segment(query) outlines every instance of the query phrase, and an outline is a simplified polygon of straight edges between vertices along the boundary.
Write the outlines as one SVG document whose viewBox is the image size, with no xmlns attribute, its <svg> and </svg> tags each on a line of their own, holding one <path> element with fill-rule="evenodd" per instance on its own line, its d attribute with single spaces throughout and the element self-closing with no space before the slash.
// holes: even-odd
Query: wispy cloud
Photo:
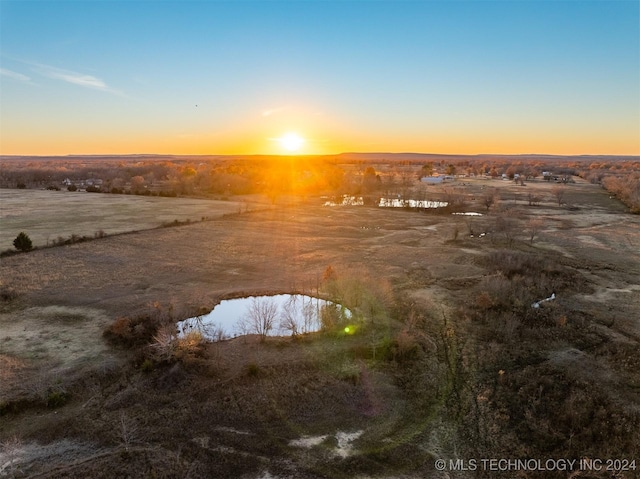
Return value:
<svg viewBox="0 0 640 479">
<path fill-rule="evenodd" d="M 14 80 L 19 81 L 25 83 L 30 83 L 31 85 L 31 78 L 23 74 L 12 71 L 7 69 L 1 68 L 0 69 L 0 75 L 3 76 L 10 78 Z"/>
<path fill-rule="evenodd" d="M 48 65 L 40 64 L 33 64 L 33 70 L 41 75 L 52 79 L 59 80 L 76 85 L 81 87 L 93 89 L 119 95 L 123 95 L 121 92 L 112 88 L 101 79 L 94 76 L 76 72 Z"/>
<path fill-rule="evenodd" d="M 286 106 L 283 106 L 279 107 L 268 109 L 263 110 L 261 114 L 264 117 L 268 117 L 285 110 L 289 107 Z"/>
<path fill-rule="evenodd" d="M 95 77 L 74 72 L 59 69 L 51 67 L 41 67 L 39 69 L 41 74 L 50 78 L 62 80 L 70 83 L 89 88 L 103 90 L 109 89 L 105 82 Z"/>
</svg>

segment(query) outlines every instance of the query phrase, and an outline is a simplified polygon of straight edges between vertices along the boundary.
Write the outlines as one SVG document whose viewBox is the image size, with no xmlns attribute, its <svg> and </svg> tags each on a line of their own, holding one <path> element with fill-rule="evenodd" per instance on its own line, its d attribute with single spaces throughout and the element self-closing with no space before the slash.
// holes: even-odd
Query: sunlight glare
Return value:
<svg viewBox="0 0 640 479">
<path fill-rule="evenodd" d="M 302 147 L 305 142 L 306 141 L 295 132 L 288 132 L 278 139 L 281 146 L 285 149 L 291 152 L 298 151 Z"/>
</svg>

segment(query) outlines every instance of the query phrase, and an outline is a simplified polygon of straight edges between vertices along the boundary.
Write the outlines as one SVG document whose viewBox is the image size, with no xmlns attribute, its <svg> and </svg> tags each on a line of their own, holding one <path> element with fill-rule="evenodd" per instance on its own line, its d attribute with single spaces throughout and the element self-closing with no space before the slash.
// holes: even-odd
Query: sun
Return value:
<svg viewBox="0 0 640 479">
<path fill-rule="evenodd" d="M 306 140 L 294 132 L 287 132 L 277 140 L 283 148 L 288 151 L 293 152 L 299 151 L 304 144 Z"/>
</svg>

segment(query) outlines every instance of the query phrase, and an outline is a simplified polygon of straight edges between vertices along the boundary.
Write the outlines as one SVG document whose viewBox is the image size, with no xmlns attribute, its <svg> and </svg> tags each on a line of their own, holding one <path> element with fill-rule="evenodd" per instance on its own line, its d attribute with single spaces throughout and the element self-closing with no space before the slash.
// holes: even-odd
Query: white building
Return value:
<svg viewBox="0 0 640 479">
<path fill-rule="evenodd" d="M 439 184 L 443 182 L 444 180 L 444 176 L 430 176 L 428 177 L 422 177 L 420 181 L 424 183 L 431 184 Z"/>
</svg>

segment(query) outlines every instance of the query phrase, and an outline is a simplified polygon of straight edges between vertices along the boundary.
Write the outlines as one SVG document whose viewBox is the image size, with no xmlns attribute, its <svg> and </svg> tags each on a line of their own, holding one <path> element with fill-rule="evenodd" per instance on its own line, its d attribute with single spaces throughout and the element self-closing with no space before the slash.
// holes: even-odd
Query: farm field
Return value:
<svg viewBox="0 0 640 479">
<path fill-rule="evenodd" d="M 236 212 L 242 207 L 240 203 L 234 202 L 195 199 L 191 198 L 169 198 L 121 195 L 110 195 L 80 192 L 37 190 L 0 189 L 0 250 L 13 248 L 12 242 L 19 232 L 24 231 L 28 233 L 35 247 L 44 246 L 60 237 L 67 238 L 74 234 L 80 236 L 92 236 L 99 231 L 109 234 L 155 228 L 163 224 L 175 221 L 199 221 L 204 217 L 210 218 L 224 214 Z"/>
<path fill-rule="evenodd" d="M 238 212 L 237 204 L 202 200 L 158 199 L 105 195 L 85 195 L 97 203 L 77 206 L 88 219 L 94 207 L 116 226 L 207 216 L 211 219 L 4 257 L 0 263 L 3 297 L 0 307 L 0 477 L 129 477 L 360 478 L 514 477 L 506 472 L 468 471 L 449 476 L 434 468 L 435 459 L 584 457 L 640 460 L 640 255 L 640 220 L 600 187 L 577 179 L 566 187 L 563 204 L 555 200 L 553 183 L 538 181 L 522 186 L 498 180 L 471 179 L 453 184 L 474 216 L 454 215 L 449 212 L 354 206 L 324 207 L 322 199 L 223 216 L 224 212 Z M 348 335 L 340 327 L 296 338 L 260 338 L 255 335 L 193 346 L 178 342 L 172 358 L 159 357 L 158 331 L 143 338 L 132 324 L 135 317 L 167 324 L 209 311 L 224 298 L 293 292 L 313 293 L 342 303 L 363 313 Z M 43 236 L 60 220 L 31 205 L 13 224 L 37 224 Z M 442 200 L 452 185 L 420 186 L 412 193 Z M 528 478 L 567 477 L 566 471 L 528 471 Z M 497 188 L 499 199 L 488 209 L 481 200 L 488 188 Z M 130 318 L 132 329 L 118 332 L 112 327 L 118 318 Z M 537 205 L 530 206 L 526 195 L 533 190 L 541 196 Z M 536 309 L 530 305 L 554 293 L 555 299 Z M 638 470 L 623 470 L 617 477 L 640 478 Z M 88 220 L 87 233 L 98 227 L 113 232 Z M 69 218 L 69 232 L 81 233 Z"/>
</svg>

